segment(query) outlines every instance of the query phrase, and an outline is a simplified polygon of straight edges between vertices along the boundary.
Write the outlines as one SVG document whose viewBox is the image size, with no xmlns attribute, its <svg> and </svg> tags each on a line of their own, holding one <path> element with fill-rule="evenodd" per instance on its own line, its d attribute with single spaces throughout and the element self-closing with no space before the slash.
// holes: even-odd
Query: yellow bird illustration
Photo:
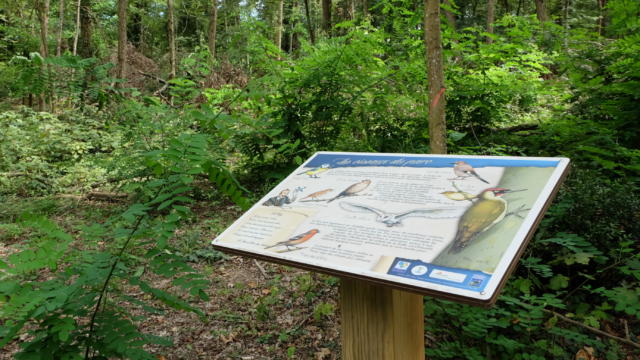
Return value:
<svg viewBox="0 0 640 360">
<path fill-rule="evenodd" d="M 318 167 L 303 171 L 295 175 L 300 175 L 305 174 L 309 176 L 311 178 L 318 178 L 318 175 L 330 169 L 330 165 L 325 163 Z"/>
</svg>

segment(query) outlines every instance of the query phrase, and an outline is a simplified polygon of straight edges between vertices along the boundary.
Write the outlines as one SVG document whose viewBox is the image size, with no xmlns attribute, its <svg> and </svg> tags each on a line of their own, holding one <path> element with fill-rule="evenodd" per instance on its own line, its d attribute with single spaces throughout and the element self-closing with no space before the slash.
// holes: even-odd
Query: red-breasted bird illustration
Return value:
<svg viewBox="0 0 640 360">
<path fill-rule="evenodd" d="M 290 247 L 297 248 L 297 245 L 301 244 L 309 240 L 318 233 L 319 233 L 319 229 L 312 229 L 306 232 L 295 236 L 288 239 L 266 247 L 264 248 L 267 249 L 279 246 L 285 246 L 287 250 L 291 251 Z"/>
<path fill-rule="evenodd" d="M 499 222 L 507 215 L 507 202 L 501 196 L 508 192 L 523 191 L 521 190 L 512 190 L 504 188 L 488 188 L 477 195 L 478 199 L 466 210 L 459 220 L 457 232 L 451 247 L 448 253 L 458 253 L 466 247 L 481 233 L 486 231 Z"/>
<path fill-rule="evenodd" d="M 455 179 L 465 179 L 472 176 L 488 184 L 489 182 L 479 176 L 472 166 L 464 161 L 455 161 L 453 170 L 454 174 L 458 177 Z"/>
<path fill-rule="evenodd" d="M 330 199 L 326 202 L 328 203 L 333 201 L 344 197 L 353 196 L 360 192 L 364 190 L 371 184 L 371 180 L 366 179 L 354 184 L 353 184 L 347 188 L 335 197 L 331 199 Z"/>
</svg>

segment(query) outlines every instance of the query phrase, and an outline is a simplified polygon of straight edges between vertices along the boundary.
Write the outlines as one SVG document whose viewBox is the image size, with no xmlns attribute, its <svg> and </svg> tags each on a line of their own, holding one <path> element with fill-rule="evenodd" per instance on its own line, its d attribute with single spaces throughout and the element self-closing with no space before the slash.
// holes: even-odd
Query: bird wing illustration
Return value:
<svg viewBox="0 0 640 360">
<path fill-rule="evenodd" d="M 415 209 L 408 211 L 396 214 L 396 219 L 402 219 L 408 217 L 422 217 L 432 219 L 439 219 L 452 218 L 459 217 L 461 213 L 466 209 L 462 208 L 436 208 L 434 209 Z"/>
<path fill-rule="evenodd" d="M 369 206 L 358 204 L 346 202 L 344 202 L 339 204 L 343 209 L 348 211 L 355 212 L 371 212 L 377 215 L 378 216 L 382 216 L 387 215 L 386 213 L 378 209 Z"/>
</svg>

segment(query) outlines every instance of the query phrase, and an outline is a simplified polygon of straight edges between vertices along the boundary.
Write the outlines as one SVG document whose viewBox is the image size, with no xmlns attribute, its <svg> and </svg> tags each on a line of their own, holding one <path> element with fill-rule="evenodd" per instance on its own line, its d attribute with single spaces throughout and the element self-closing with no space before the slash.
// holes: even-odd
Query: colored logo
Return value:
<svg viewBox="0 0 640 360">
<path fill-rule="evenodd" d="M 469 286 L 472 287 L 481 287 L 481 286 L 486 279 L 486 277 L 479 275 L 473 275 L 469 283 Z"/>
<path fill-rule="evenodd" d="M 409 268 L 409 267 L 411 263 L 406 261 L 398 261 L 394 267 L 396 269 L 402 270 L 404 271 Z"/>
<path fill-rule="evenodd" d="M 423 275 L 427 273 L 428 269 L 427 267 L 422 265 L 419 265 L 412 268 L 411 271 L 412 274 L 418 276 Z"/>
</svg>

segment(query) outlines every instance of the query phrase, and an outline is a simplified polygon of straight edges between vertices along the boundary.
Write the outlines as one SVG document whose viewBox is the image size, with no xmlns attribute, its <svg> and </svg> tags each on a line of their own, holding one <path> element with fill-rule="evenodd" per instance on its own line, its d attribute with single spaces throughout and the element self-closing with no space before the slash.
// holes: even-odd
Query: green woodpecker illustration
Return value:
<svg viewBox="0 0 640 360">
<path fill-rule="evenodd" d="M 513 190 L 502 188 L 488 188 L 477 195 L 477 199 L 465 212 L 461 217 L 458 224 L 458 228 L 452 246 L 448 253 L 458 253 L 470 244 L 478 235 L 487 230 L 503 219 L 507 213 L 507 202 L 501 196 L 509 192 L 513 192 Z"/>
</svg>

